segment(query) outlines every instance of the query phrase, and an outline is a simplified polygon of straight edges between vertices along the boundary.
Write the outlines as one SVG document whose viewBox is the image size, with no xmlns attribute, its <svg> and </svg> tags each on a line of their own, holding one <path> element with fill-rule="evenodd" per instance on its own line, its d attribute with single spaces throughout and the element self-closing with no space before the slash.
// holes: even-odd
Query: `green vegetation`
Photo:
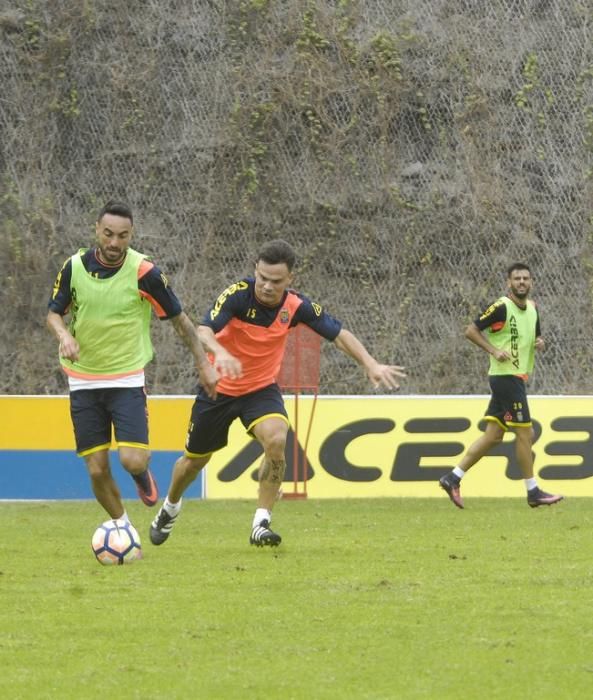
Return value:
<svg viewBox="0 0 593 700">
<path fill-rule="evenodd" d="M 294 244 L 299 254 L 297 286 L 359 334 L 376 357 L 407 366 L 409 376 L 401 390 L 414 394 L 484 393 L 484 357 L 462 341 L 462 328 L 505 289 L 503 271 L 514 258 L 533 264 L 538 304 L 549 349 L 539 362 L 532 393 L 593 394 L 593 350 L 586 331 L 592 315 L 593 127 L 593 5 L 581 1 L 511 2 L 352 0 L 242 0 L 232 3 L 186 3 L 176 12 L 160 0 L 127 3 L 15 0 L 0 10 L 1 83 L 0 132 L 0 265 L 3 275 L 3 332 L 0 338 L 0 393 L 63 394 L 66 385 L 56 362 L 56 348 L 43 323 L 50 288 L 65 258 L 93 238 L 95 212 L 108 197 L 128 198 L 136 213 L 136 248 L 152 255 L 195 320 L 230 282 L 252 269 L 255 252 L 265 237 L 282 237 Z M 155 359 L 147 375 L 152 393 L 193 393 L 194 367 L 166 324 L 154 324 Z M 320 385 L 323 394 L 360 394 L 369 391 L 366 376 L 327 346 L 322 355 Z"/>
<path fill-rule="evenodd" d="M 88 543 L 103 514 L 95 503 L 0 504 L 0 661 L 3 695 L 16 698 L 132 698 L 319 699 L 498 698 L 587 698 L 591 688 L 593 634 L 589 622 L 593 600 L 591 550 L 592 500 L 575 498 L 553 508 L 530 510 L 522 499 L 473 499 L 461 513 L 444 496 L 440 499 L 391 499 L 288 502 L 278 506 L 274 523 L 285 539 L 277 550 L 255 549 L 247 544 L 253 507 L 252 502 L 188 502 L 172 538 L 159 549 L 150 546 L 146 532 L 152 513 L 134 503 L 129 507 L 133 520 L 146 540 L 144 560 L 125 567 L 101 567 L 93 557 Z"/>
</svg>

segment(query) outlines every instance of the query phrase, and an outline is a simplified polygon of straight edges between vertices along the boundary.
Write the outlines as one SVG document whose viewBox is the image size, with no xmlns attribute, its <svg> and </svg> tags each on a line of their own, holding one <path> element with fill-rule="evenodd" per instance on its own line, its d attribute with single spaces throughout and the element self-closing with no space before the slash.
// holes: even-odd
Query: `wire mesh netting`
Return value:
<svg viewBox="0 0 593 700">
<path fill-rule="evenodd" d="M 286 392 L 315 393 L 319 392 L 320 372 L 321 337 L 302 323 L 292 329 L 288 334 L 283 360 L 278 374 L 277 381 L 281 389 Z"/>
<path fill-rule="evenodd" d="M 346 323 L 380 361 L 406 364 L 409 374 L 402 391 L 413 393 L 486 393 L 486 356 L 463 339 L 463 327 L 505 290 L 505 268 L 517 258 L 531 264 L 546 343 L 531 384 L 531 393 L 593 393 L 591 339 L 593 96 L 593 6 L 590 0 L 244 0 L 237 2 L 202 0 L 79 2 L 75 0 L 0 0 L 0 219 L 3 321 L 0 390 L 5 393 L 63 393 L 66 386 L 58 367 L 56 344 L 44 327 L 47 300 L 56 274 L 66 257 L 92 241 L 95 213 L 107 198 L 127 199 L 136 215 L 135 248 L 154 256 L 195 321 L 226 286 L 252 270 L 256 249 L 268 238 L 282 237 L 294 244 L 299 254 L 296 287 Z M 152 393 L 193 392 L 196 375 L 190 358 L 168 323 L 153 324 L 157 357 L 148 372 Z M 371 386 L 353 362 L 326 343 L 322 347 L 320 393 L 366 393 Z"/>
</svg>

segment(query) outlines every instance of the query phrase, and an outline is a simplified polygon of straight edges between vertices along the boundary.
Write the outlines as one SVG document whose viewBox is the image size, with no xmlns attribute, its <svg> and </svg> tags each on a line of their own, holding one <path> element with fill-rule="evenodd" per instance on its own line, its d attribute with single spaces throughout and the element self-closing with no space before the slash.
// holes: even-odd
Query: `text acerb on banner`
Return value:
<svg viewBox="0 0 593 700">
<path fill-rule="evenodd" d="M 299 479 L 306 468 L 308 498 L 411 496 L 442 496 L 434 482 L 450 468 L 483 428 L 483 413 L 488 401 L 486 396 L 456 397 L 319 397 L 305 456 L 301 444 L 294 445 L 294 434 L 290 434 L 287 449 L 287 481 L 293 481 L 292 461 L 297 454 L 300 465 Z M 0 396 L 0 498 L 73 498 L 82 497 L 75 488 L 78 470 L 84 476 L 84 465 L 75 457 L 67 397 Z M 534 446 L 536 473 L 542 482 L 568 496 L 593 496 L 593 397 L 536 397 L 530 397 L 536 440 Z M 205 475 L 205 494 L 211 498 L 252 498 L 257 489 L 256 472 L 262 455 L 259 445 L 248 437 L 239 422 L 234 422 L 227 447 L 214 455 Z M 166 481 L 177 455 L 182 453 L 188 415 L 194 397 L 149 397 L 150 440 L 154 463 Z M 466 484 L 465 493 L 474 496 L 522 496 L 516 485 L 521 476 L 514 455 L 513 436 L 510 432 L 485 460 L 485 466 Z M 51 466 L 52 479 L 41 480 L 33 495 L 26 487 L 28 470 Z M 308 397 L 300 396 L 301 419 L 306 423 L 311 407 Z M 290 418 L 293 398 L 285 397 Z"/>
</svg>

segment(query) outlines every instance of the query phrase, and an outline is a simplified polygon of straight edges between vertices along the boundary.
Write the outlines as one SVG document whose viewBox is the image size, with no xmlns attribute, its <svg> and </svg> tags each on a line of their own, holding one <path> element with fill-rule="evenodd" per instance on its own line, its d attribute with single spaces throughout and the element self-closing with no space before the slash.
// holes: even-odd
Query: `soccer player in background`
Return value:
<svg viewBox="0 0 593 700">
<path fill-rule="evenodd" d="M 47 325 L 58 341 L 60 363 L 68 378 L 71 416 L 74 429 L 77 454 L 84 458 L 96 499 L 113 519 L 128 518 L 117 485 L 111 474 L 109 455 L 113 425 L 120 462 L 135 481 L 140 498 L 147 506 L 154 506 L 158 499 L 157 486 L 149 467 L 148 427 L 144 367 L 154 357 L 150 335 L 151 309 L 162 319 L 168 319 L 193 355 L 201 383 L 206 395 L 214 395 L 218 376 L 208 360 L 194 326 L 181 307 L 164 274 L 142 254 L 130 248 L 134 230 L 132 211 L 125 203 L 110 201 L 99 212 L 96 223 L 96 246 L 83 249 L 66 260 L 56 279 L 48 306 Z M 66 314 L 70 315 L 69 326 L 63 321 Z"/>
<path fill-rule="evenodd" d="M 539 314 L 534 302 L 528 299 L 532 286 L 532 279 L 529 267 L 522 263 L 515 263 L 507 269 L 507 294 L 494 302 L 474 321 L 465 330 L 465 337 L 490 355 L 489 383 L 491 390 L 491 398 L 484 418 L 487 423 L 484 433 L 470 446 L 454 469 L 439 480 L 439 484 L 458 508 L 464 508 L 460 492 L 460 483 L 466 472 L 503 439 L 504 433 L 509 429 L 515 432 L 515 447 L 517 459 L 527 489 L 527 504 L 532 507 L 557 503 L 564 497 L 546 493 L 538 487 L 534 472 L 532 446 L 534 436 L 526 392 L 526 382 L 533 369 L 535 352 L 544 349 L 544 340 L 541 334 Z"/>
<path fill-rule="evenodd" d="M 405 376 L 400 366 L 381 364 L 371 356 L 362 343 L 338 321 L 305 296 L 289 288 L 292 282 L 295 253 L 289 244 L 280 239 L 264 244 L 257 257 L 254 277 L 244 278 L 228 287 L 215 301 L 198 328 L 198 334 L 210 356 L 214 367 L 221 376 L 215 400 L 201 388 L 193 405 L 184 453 L 175 463 L 167 496 L 150 528 L 150 538 L 153 544 L 160 545 L 167 539 L 180 511 L 183 493 L 209 461 L 213 453 L 227 445 L 229 427 L 236 418 L 240 419 L 247 432 L 261 444 L 264 454 L 259 470 L 258 504 L 252 522 L 250 543 L 259 546 L 276 546 L 282 541 L 280 535 L 270 529 L 272 510 L 278 497 L 285 470 L 285 451 L 289 422 L 281 393 L 276 381 L 283 357 L 288 331 L 302 322 L 361 364 L 374 387 L 400 388 L 396 378 Z"/>
</svg>

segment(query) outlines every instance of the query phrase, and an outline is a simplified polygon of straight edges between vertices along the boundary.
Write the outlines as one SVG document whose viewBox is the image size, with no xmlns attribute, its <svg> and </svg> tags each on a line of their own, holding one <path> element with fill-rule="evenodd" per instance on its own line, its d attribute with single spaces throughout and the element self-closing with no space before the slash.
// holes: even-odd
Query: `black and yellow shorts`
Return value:
<svg viewBox="0 0 593 700">
<path fill-rule="evenodd" d="M 513 375 L 493 375 L 488 377 L 492 395 L 485 416 L 485 420 L 495 421 L 500 424 L 502 428 L 506 430 L 513 427 L 529 427 L 532 423 L 527 399 L 525 382 L 521 377 Z"/>
<path fill-rule="evenodd" d="M 235 419 L 239 418 L 248 433 L 252 435 L 252 429 L 256 424 L 269 417 L 280 417 L 288 423 L 288 418 L 281 393 L 277 384 L 273 384 L 256 391 L 239 396 L 231 396 L 218 393 L 216 400 L 211 399 L 201 388 L 193 404 L 184 453 L 193 457 L 209 455 L 227 445 L 229 428 Z"/>
<path fill-rule="evenodd" d="M 148 449 L 148 421 L 146 393 L 144 387 L 115 388 L 89 389 L 78 390 L 70 392 L 70 411 L 75 435 L 77 455 L 82 456 L 101 449 L 110 449 L 112 435 L 112 425 L 117 445 L 128 445 Z"/>
</svg>

